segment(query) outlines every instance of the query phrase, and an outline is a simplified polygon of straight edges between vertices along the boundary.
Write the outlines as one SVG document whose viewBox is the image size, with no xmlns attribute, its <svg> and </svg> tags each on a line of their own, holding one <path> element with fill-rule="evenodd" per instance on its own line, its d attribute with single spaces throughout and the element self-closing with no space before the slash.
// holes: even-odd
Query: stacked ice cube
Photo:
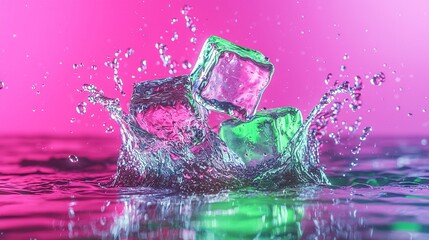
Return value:
<svg viewBox="0 0 429 240">
<path fill-rule="evenodd" d="M 274 70 L 273 66 L 264 55 L 257 51 L 241 47 L 218 37 L 212 36 L 206 41 L 190 76 L 183 76 L 144 82 L 135 85 L 130 107 L 130 111 L 135 120 L 142 130 L 156 139 L 156 145 L 146 146 L 145 151 L 150 153 L 157 158 L 157 150 L 164 153 L 158 157 L 166 158 L 164 152 L 168 151 L 170 160 L 176 163 L 172 165 L 174 169 L 171 173 L 180 173 L 175 184 L 197 186 L 204 182 L 209 185 L 221 181 L 220 188 L 231 183 L 241 185 L 246 170 L 243 164 L 254 165 L 267 160 L 279 157 L 302 123 L 302 116 L 298 109 L 290 108 L 271 109 L 261 112 L 256 111 L 262 95 L 270 81 Z M 207 117 L 210 110 L 216 111 L 230 115 L 232 119 L 227 120 L 221 124 L 219 136 L 212 131 L 207 123 Z"/>
</svg>

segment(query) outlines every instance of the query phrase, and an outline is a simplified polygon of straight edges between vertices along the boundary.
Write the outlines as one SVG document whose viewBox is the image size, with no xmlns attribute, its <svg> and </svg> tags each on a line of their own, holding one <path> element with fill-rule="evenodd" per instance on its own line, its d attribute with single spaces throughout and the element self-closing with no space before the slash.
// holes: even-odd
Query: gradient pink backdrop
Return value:
<svg viewBox="0 0 429 240">
<path fill-rule="evenodd" d="M 160 59 L 154 43 L 161 42 L 168 46 L 168 53 L 179 63 L 177 75 L 191 72 L 181 67 L 182 61 L 188 60 L 193 64 L 205 39 L 211 35 L 217 35 L 241 45 L 261 51 L 270 58 L 276 68 L 272 82 L 265 93 L 259 107 L 297 106 L 306 116 L 329 87 L 323 82 L 327 74 L 331 72 L 336 80 L 341 74 L 351 79 L 357 74 L 363 76 L 365 85 L 363 93 L 364 106 L 360 113 L 364 118 L 364 125 L 373 127 L 374 133 L 382 135 L 429 135 L 429 114 L 422 109 L 429 109 L 429 60 L 429 1 L 282 1 L 196 1 L 115 1 L 61 0 L 30 1 L 0 0 L 0 80 L 4 81 L 6 87 L 0 91 L 0 134 L 60 134 L 81 135 L 96 134 L 106 135 L 103 124 L 116 127 L 105 112 L 100 112 L 100 107 L 89 104 L 85 115 L 78 114 L 75 108 L 78 103 L 86 100 L 86 95 L 77 91 L 85 83 L 92 83 L 105 91 L 107 96 L 120 97 L 125 108 L 130 96 L 132 83 L 140 81 L 170 76 L 167 69 L 159 65 Z M 116 49 L 126 50 L 128 48 L 135 49 L 135 54 L 121 62 L 120 74 L 124 81 L 126 96 L 122 97 L 114 89 L 111 70 L 103 66 L 108 56 L 113 56 Z M 187 4 L 192 7 L 189 16 L 193 18 L 198 30 L 193 34 L 185 25 L 185 19 L 181 12 L 182 7 Z M 380 87 L 371 85 L 365 75 L 371 76 L 381 71 L 387 75 L 387 81 Z M 148 61 L 147 74 L 139 73 L 137 68 L 142 58 Z M 72 65 L 82 63 L 86 66 L 73 70 Z M 174 32 L 178 33 L 179 41 L 171 41 Z M 189 39 L 194 36 L 199 40 L 194 46 Z M 356 119 L 356 114 L 349 114 L 348 120 Z M 346 65 L 346 71 L 340 71 L 340 65 Z M 178 18 L 178 23 L 171 24 L 172 18 Z M 90 65 L 98 65 L 98 70 L 92 70 Z M 114 137 L 120 135 L 115 127 Z M 346 53 L 350 57 L 346 61 L 343 57 Z M 69 121 L 73 118 L 77 119 L 73 124 Z"/>
</svg>

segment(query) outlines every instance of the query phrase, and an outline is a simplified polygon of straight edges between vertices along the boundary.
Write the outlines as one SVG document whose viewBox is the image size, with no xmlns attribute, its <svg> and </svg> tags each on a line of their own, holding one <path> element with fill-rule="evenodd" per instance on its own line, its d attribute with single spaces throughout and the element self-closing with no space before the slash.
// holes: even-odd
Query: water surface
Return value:
<svg viewBox="0 0 429 240">
<path fill-rule="evenodd" d="M 391 137 L 376 138 L 372 136 L 363 144 L 357 165 L 348 170 L 356 156 L 349 152 L 354 146 L 346 146 L 347 140 L 338 145 L 328 142 L 321 149 L 321 161 L 326 167 L 326 172 L 332 184 L 328 186 L 310 185 L 286 189 L 278 192 L 260 192 L 250 189 L 206 195 L 181 195 L 168 190 L 158 190 L 147 188 L 106 187 L 115 171 L 119 144 L 115 139 L 98 137 L 50 137 L 2 136 L 0 140 L 0 159 L 2 163 L 0 170 L 0 239 L 150 239 L 342 239 L 429 239 L 429 166 L 429 151 L 426 138 L 420 137 L 399 138 Z M 69 161 L 69 154 L 78 156 L 78 162 Z"/>
</svg>

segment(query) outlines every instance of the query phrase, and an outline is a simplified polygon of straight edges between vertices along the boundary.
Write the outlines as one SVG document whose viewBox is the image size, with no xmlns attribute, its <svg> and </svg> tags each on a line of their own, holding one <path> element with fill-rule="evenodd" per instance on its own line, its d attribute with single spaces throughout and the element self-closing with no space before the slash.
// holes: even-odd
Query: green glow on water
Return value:
<svg viewBox="0 0 429 240">
<path fill-rule="evenodd" d="M 407 222 L 396 222 L 392 224 L 391 227 L 394 230 L 401 231 L 418 232 L 422 231 L 422 228 L 423 226 L 417 223 Z"/>
<path fill-rule="evenodd" d="M 302 124 L 302 116 L 300 111 L 295 108 L 286 107 L 286 108 L 271 109 L 266 111 L 258 112 L 252 120 L 246 122 L 236 119 L 230 119 L 223 122 L 219 130 L 219 136 L 227 145 L 230 148 L 246 162 L 253 160 L 260 160 L 269 158 L 273 158 L 285 151 L 288 144 Z"/>
<path fill-rule="evenodd" d="M 261 196 L 253 198 L 240 198 L 225 202 L 216 202 L 208 204 L 196 217 L 199 226 L 198 227 L 203 235 L 215 237 L 219 239 L 237 239 L 248 238 L 253 239 L 254 237 L 268 239 L 274 236 L 282 236 L 286 239 L 297 239 L 302 235 L 301 224 L 304 214 L 304 207 L 300 205 L 286 204 L 289 201 L 285 199 L 276 199 L 269 196 L 265 197 Z"/>
</svg>

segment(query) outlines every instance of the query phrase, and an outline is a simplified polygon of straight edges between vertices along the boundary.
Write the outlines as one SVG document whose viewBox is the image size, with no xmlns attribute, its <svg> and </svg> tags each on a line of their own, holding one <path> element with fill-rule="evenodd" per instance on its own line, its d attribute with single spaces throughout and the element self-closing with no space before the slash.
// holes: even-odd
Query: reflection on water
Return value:
<svg viewBox="0 0 429 240">
<path fill-rule="evenodd" d="M 86 138 L 39 138 L 7 137 L 0 140 L 0 157 L 3 165 L 0 169 L 0 239 L 68 239 L 94 238 L 111 239 L 328 239 L 427 239 L 429 235 L 429 223 L 427 219 L 429 212 L 429 169 L 427 165 L 429 151 L 419 138 L 395 139 L 391 138 L 373 139 L 364 144 L 357 165 L 348 171 L 353 156 L 341 146 L 325 144 L 322 150 L 322 161 L 326 167 L 332 186 L 305 186 L 287 189 L 280 192 L 262 192 L 246 189 L 236 192 L 223 192 L 212 195 L 180 195 L 167 190 L 162 191 L 146 188 L 115 188 L 105 187 L 116 169 L 117 142 L 110 139 Z M 72 153 L 79 157 L 79 162 L 70 162 L 68 157 Z"/>
</svg>

